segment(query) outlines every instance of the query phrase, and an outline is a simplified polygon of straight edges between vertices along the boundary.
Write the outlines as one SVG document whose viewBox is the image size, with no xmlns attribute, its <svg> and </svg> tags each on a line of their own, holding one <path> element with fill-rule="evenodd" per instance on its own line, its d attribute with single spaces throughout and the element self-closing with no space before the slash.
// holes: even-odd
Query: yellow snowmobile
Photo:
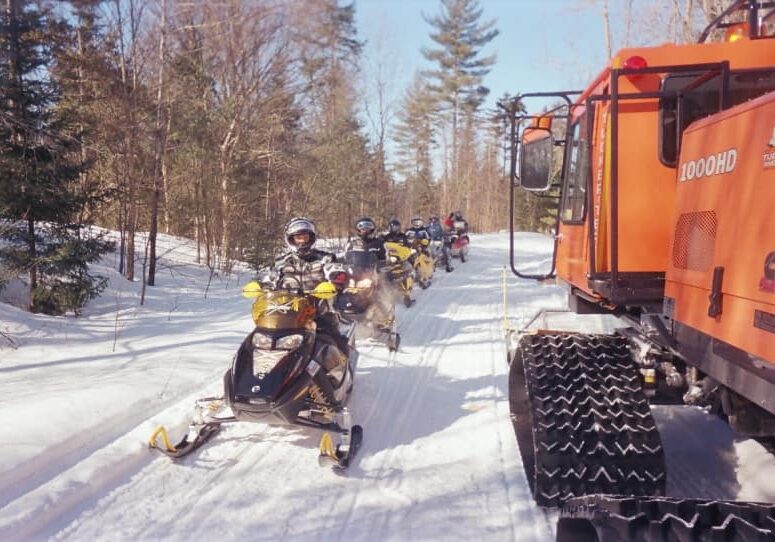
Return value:
<svg viewBox="0 0 775 542">
<path fill-rule="evenodd" d="M 434 262 L 428 248 L 430 243 L 428 238 L 415 237 L 412 230 L 407 231 L 407 237 L 415 254 L 413 265 L 416 280 L 422 289 L 427 289 L 431 284 L 434 271 Z"/>
<path fill-rule="evenodd" d="M 400 243 L 394 242 L 385 242 L 384 245 L 386 253 L 386 267 L 383 269 L 388 280 L 403 299 L 405 307 L 411 307 L 414 301 L 411 297 L 414 281 L 414 270 L 411 261 L 414 250 Z"/>
<path fill-rule="evenodd" d="M 321 437 L 319 463 L 345 469 L 360 446 L 363 431 L 360 425 L 353 425 L 346 404 L 353 387 L 358 354 L 354 344 L 354 325 L 346 332 L 348 354 L 335 347 L 335 339 L 317 332 L 316 317 L 320 300 L 332 300 L 338 293 L 332 282 L 321 282 L 313 291 L 304 291 L 299 288 L 265 287 L 254 281 L 243 287 L 243 296 L 255 299 L 251 312 L 256 327 L 244 340 L 223 378 L 224 390 L 222 397 L 207 397 L 196 401 L 194 415 L 187 434 L 177 445 L 171 445 L 164 427 L 156 428 L 149 441 L 149 446 L 173 458 L 183 457 L 200 447 L 216 434 L 223 423 L 244 422 L 258 422 L 273 425 L 304 425 L 331 431 L 340 435 L 341 439 L 336 447 L 328 432 Z"/>
</svg>

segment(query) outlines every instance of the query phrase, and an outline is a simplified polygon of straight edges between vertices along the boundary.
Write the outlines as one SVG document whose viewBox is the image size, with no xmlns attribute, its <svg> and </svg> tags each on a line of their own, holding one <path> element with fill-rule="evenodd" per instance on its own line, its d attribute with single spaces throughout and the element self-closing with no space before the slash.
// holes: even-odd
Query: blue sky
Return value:
<svg viewBox="0 0 775 542">
<path fill-rule="evenodd" d="M 485 50 L 486 54 L 496 53 L 497 61 L 483 83 L 491 90 L 487 106 L 493 106 L 496 99 L 506 92 L 513 94 L 520 92 L 582 89 L 602 68 L 606 61 L 602 19 L 598 8 L 591 6 L 590 0 L 480 0 L 483 21 L 495 20 L 500 33 Z M 360 37 L 367 41 L 366 56 L 372 60 L 380 56 L 379 49 L 382 42 L 382 60 L 393 66 L 394 75 L 392 92 L 399 98 L 416 70 L 429 67 L 421 53 L 421 47 L 434 47 L 429 35 L 431 28 L 421 15 L 437 15 L 440 11 L 440 0 L 356 0 L 356 16 Z M 367 63 L 365 70 L 367 77 L 370 69 Z"/>
</svg>

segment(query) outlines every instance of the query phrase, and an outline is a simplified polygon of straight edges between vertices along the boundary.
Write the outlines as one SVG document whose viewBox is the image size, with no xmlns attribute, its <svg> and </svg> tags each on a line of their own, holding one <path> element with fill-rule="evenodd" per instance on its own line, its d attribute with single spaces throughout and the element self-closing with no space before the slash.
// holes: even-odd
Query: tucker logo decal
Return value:
<svg viewBox="0 0 775 542">
<path fill-rule="evenodd" d="M 735 169 L 737 158 L 737 150 L 733 148 L 728 150 L 710 155 L 686 162 L 681 165 L 681 171 L 679 181 L 681 182 L 729 173 Z"/>
<path fill-rule="evenodd" d="M 775 125 L 772 132 L 771 138 L 768 143 L 768 148 L 763 154 L 763 167 L 766 169 L 775 168 Z"/>
</svg>

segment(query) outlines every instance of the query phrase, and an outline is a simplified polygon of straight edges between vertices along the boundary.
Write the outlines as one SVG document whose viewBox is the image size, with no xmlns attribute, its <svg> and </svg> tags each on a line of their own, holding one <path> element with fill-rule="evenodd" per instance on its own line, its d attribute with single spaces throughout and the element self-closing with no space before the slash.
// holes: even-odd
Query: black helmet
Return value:
<svg viewBox="0 0 775 542">
<path fill-rule="evenodd" d="M 396 234 L 401 232 L 401 223 L 397 219 L 393 219 L 389 222 L 388 227 L 388 229 L 389 233 Z"/>
<path fill-rule="evenodd" d="M 459 210 L 454 212 L 454 218 L 457 220 L 462 220 L 462 214 Z"/>
<path fill-rule="evenodd" d="M 308 218 L 302 217 L 293 217 L 286 225 L 284 229 L 284 235 L 286 244 L 293 252 L 306 252 L 313 246 L 316 241 L 316 228 L 314 222 Z M 300 243 L 293 239 L 294 236 L 307 233 L 308 235 L 307 239 Z"/>
<path fill-rule="evenodd" d="M 436 215 L 431 215 L 429 218 L 429 223 L 434 223 L 439 221 L 439 217 Z"/>
<path fill-rule="evenodd" d="M 362 217 L 356 221 L 355 226 L 356 232 L 359 237 L 364 238 L 371 236 L 375 232 L 376 226 L 374 222 L 371 218 L 367 217 Z"/>
<path fill-rule="evenodd" d="M 416 216 L 411 219 L 411 224 L 413 228 L 420 228 L 424 227 L 424 222 L 422 218 L 418 216 Z"/>
</svg>

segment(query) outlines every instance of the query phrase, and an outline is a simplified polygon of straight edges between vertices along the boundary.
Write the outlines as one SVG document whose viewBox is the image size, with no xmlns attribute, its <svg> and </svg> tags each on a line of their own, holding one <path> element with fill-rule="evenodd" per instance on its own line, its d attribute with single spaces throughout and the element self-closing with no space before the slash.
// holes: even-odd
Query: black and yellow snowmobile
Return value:
<svg viewBox="0 0 775 542">
<path fill-rule="evenodd" d="M 321 437 L 319 463 L 345 469 L 362 441 L 362 427 L 353 424 L 346 404 L 353 387 L 358 354 L 354 344 L 354 325 L 344 325 L 339 329 L 344 333 L 337 338 L 318 332 L 316 317 L 338 293 L 332 282 L 322 282 L 310 292 L 299 289 L 262 286 L 254 281 L 243 287 L 243 296 L 254 299 L 251 313 L 256 327 L 243 341 L 223 379 L 224 392 L 222 397 L 207 397 L 196 401 L 195 412 L 187 435 L 177 444 L 171 445 L 164 427 L 158 427 L 149 440 L 150 447 L 174 458 L 183 457 L 207 442 L 224 423 L 243 422 L 258 422 L 273 425 L 305 425 L 337 433 L 340 438 L 336 445 L 328 432 Z M 336 313 L 330 312 L 325 317 L 337 318 Z"/>
<path fill-rule="evenodd" d="M 386 265 L 384 269 L 385 275 L 395 291 L 401 296 L 406 307 L 411 307 L 415 301 L 411 297 L 414 281 L 414 270 L 410 260 L 414 253 L 413 249 L 396 242 L 385 242 L 384 245 L 386 252 Z"/>
<path fill-rule="evenodd" d="M 334 307 L 344 318 L 357 324 L 359 328 L 374 336 L 378 335 L 385 338 L 385 343 L 390 351 L 396 351 L 400 343 L 400 334 L 395 331 L 395 304 L 383 281 L 378 269 L 379 261 L 376 254 L 372 251 L 361 249 L 350 249 L 345 253 L 344 262 L 349 278 L 348 284 L 339 295 L 335 298 Z"/>
<path fill-rule="evenodd" d="M 426 237 L 416 237 L 413 230 L 408 230 L 406 234 L 411 247 L 415 253 L 413 263 L 416 281 L 422 289 L 426 289 L 431 285 L 434 271 L 434 262 L 429 250 L 430 239 Z"/>
</svg>

